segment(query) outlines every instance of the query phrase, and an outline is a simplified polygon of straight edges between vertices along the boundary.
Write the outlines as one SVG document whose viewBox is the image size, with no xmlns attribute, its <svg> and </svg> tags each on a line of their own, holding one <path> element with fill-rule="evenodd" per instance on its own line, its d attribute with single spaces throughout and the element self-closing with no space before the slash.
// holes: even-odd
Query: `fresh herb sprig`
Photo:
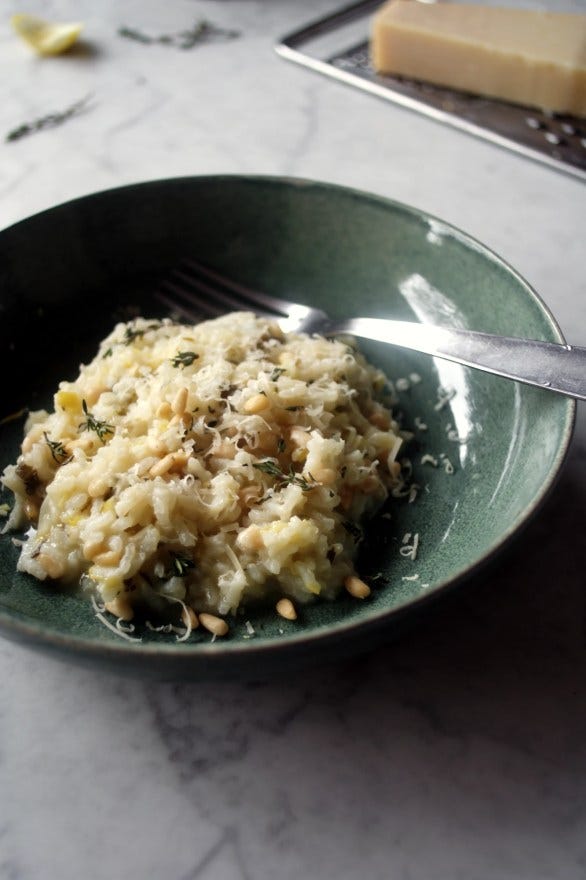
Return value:
<svg viewBox="0 0 586 880">
<path fill-rule="evenodd" d="M 292 466 L 288 472 L 284 472 L 280 467 L 277 462 L 271 459 L 266 459 L 260 462 L 253 462 L 253 467 L 270 476 L 274 476 L 279 483 L 281 488 L 287 485 L 299 485 L 304 493 L 318 486 L 314 479 L 308 480 L 294 471 Z"/>
<path fill-rule="evenodd" d="M 89 95 L 71 105 L 63 111 L 53 112 L 28 122 L 22 124 L 7 133 L 5 137 L 5 142 L 14 142 L 24 137 L 39 131 L 49 128 L 53 128 L 62 124 L 85 109 L 91 97 Z"/>
<path fill-rule="evenodd" d="M 177 355 L 172 358 L 171 362 L 175 368 L 181 367 L 190 366 L 195 360 L 199 358 L 198 354 L 192 351 L 185 351 L 181 352 L 178 352 Z"/>
<path fill-rule="evenodd" d="M 161 322 L 157 321 L 150 324 L 143 328 L 128 327 L 125 329 L 124 336 L 122 341 L 124 345 L 129 346 L 137 339 L 142 339 L 148 331 L 157 329 L 161 326 Z"/>
<path fill-rule="evenodd" d="M 114 433 L 114 427 L 106 422 L 107 421 L 97 419 L 88 409 L 85 398 L 82 401 L 82 408 L 86 418 L 78 427 L 78 431 L 94 431 L 102 442 L 105 442 L 105 437 Z"/>
<path fill-rule="evenodd" d="M 118 35 L 125 38 L 130 39 L 145 45 L 158 44 L 178 48 L 182 50 L 189 50 L 202 43 L 231 40 L 240 36 L 240 31 L 219 27 L 204 19 L 198 21 L 189 29 L 172 34 L 163 34 L 156 36 L 152 36 L 137 29 L 124 26 L 118 29 Z"/>
<path fill-rule="evenodd" d="M 43 432 L 44 437 L 48 447 L 49 447 L 52 457 L 57 464 L 62 464 L 70 460 L 71 456 L 69 455 L 62 442 L 51 440 L 47 432 Z"/>
</svg>

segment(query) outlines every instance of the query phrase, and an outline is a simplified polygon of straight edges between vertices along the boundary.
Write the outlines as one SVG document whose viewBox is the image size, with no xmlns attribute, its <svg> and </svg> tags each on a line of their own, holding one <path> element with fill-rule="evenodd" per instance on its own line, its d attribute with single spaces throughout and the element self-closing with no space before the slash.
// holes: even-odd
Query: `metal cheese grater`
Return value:
<svg viewBox="0 0 586 880">
<path fill-rule="evenodd" d="M 526 108 L 500 101 L 476 96 L 403 78 L 376 74 L 371 66 L 369 57 L 368 28 L 373 11 L 381 6 L 381 0 L 362 0 L 286 36 L 275 48 L 280 56 L 470 134 L 484 139 L 562 172 L 586 181 L 586 120 L 566 115 Z"/>
</svg>

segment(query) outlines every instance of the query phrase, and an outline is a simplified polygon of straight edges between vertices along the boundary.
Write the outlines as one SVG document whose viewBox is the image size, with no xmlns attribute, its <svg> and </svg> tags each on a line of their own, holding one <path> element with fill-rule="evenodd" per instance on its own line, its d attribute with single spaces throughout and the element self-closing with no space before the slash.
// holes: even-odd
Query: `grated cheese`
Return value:
<svg viewBox="0 0 586 880">
<path fill-rule="evenodd" d="M 37 525 L 22 548 L 17 568 L 43 580 L 57 579 L 79 585 L 105 604 L 118 600 L 133 608 L 159 608 L 162 598 L 183 608 L 227 616 L 246 603 L 280 594 L 302 604 L 315 598 L 335 599 L 346 578 L 352 575 L 361 523 L 373 515 L 390 495 L 416 497 L 407 483 L 411 463 L 395 462 L 410 435 L 401 429 L 384 403 L 387 379 L 346 343 L 303 334 L 284 334 L 275 324 L 248 313 L 234 313 L 192 327 L 140 318 L 116 326 L 74 382 L 62 381 L 54 396 L 54 411 L 30 413 L 22 455 L 2 474 L 3 485 L 14 493 L 15 503 L 7 525 L 14 529 L 27 523 L 28 510 L 40 507 Z M 189 640 L 193 627 L 164 629 L 150 625 L 149 630 L 175 633 L 179 642 Z M 110 623 L 103 606 L 97 610 L 103 624 L 130 638 L 130 628 Z M 23 474 L 34 474 L 34 505 Z"/>
</svg>

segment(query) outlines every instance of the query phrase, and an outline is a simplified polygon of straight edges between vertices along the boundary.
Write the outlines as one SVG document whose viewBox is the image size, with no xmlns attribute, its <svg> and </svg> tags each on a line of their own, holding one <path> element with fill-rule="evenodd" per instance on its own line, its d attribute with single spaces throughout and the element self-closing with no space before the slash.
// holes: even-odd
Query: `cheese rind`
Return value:
<svg viewBox="0 0 586 880">
<path fill-rule="evenodd" d="M 403 76 L 490 97 L 558 112 L 586 116 L 586 15 L 542 12 L 517 9 L 442 3 L 429 4 L 407 0 L 393 0 L 380 9 L 373 19 L 371 50 L 373 66 L 377 72 Z"/>
</svg>

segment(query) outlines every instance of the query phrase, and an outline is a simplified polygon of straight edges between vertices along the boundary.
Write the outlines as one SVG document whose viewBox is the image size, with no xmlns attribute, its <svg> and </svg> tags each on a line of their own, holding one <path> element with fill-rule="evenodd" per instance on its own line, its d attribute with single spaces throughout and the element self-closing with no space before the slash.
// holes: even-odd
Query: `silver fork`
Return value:
<svg viewBox="0 0 586 880">
<path fill-rule="evenodd" d="M 360 317 L 333 321 L 323 310 L 288 301 L 247 287 L 190 258 L 176 269 L 172 278 L 164 282 L 157 294 L 158 299 L 176 314 L 193 321 L 214 317 L 231 310 L 248 310 L 277 321 L 285 332 L 319 333 L 326 336 L 351 335 L 390 344 L 459 363 L 483 371 L 586 401 L 586 348 L 515 337 L 506 337 L 471 331 L 389 319 Z"/>
</svg>

